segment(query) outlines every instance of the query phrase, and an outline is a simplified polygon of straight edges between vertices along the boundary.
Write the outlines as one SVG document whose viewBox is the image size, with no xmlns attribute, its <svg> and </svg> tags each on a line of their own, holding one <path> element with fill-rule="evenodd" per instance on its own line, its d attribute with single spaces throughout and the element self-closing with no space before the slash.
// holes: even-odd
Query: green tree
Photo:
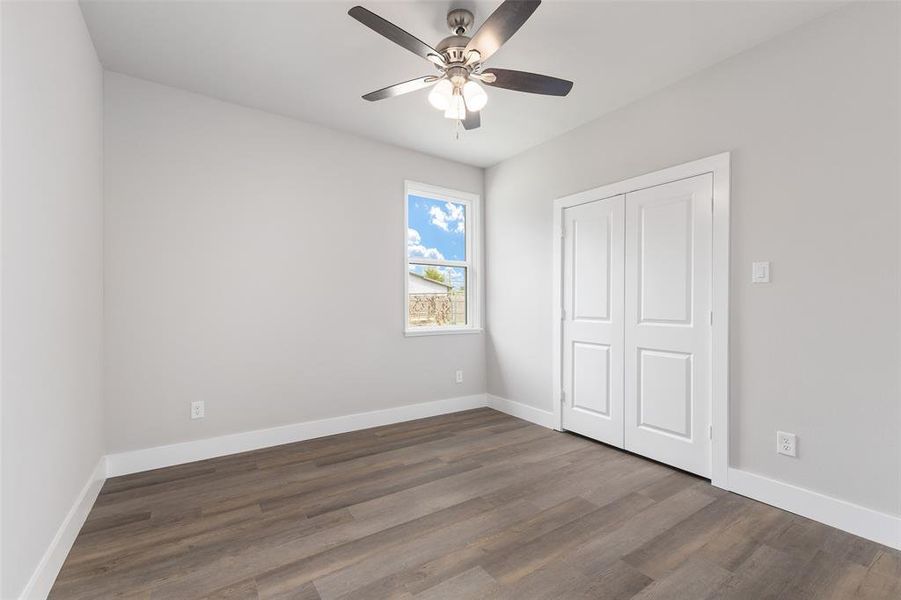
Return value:
<svg viewBox="0 0 901 600">
<path fill-rule="evenodd" d="M 425 269 L 423 276 L 430 280 L 442 283 L 445 283 L 445 275 L 434 266 L 430 266 Z"/>
</svg>

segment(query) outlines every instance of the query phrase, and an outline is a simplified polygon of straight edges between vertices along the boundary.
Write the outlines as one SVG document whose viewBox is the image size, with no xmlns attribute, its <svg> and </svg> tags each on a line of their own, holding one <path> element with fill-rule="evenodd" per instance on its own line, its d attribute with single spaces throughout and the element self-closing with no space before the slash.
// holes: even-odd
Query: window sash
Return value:
<svg viewBox="0 0 901 600">
<path fill-rule="evenodd" d="M 480 331 L 479 300 L 479 274 L 475 266 L 479 260 L 476 254 L 475 241 L 479 227 L 477 205 L 479 197 L 473 194 L 407 181 L 405 185 L 404 204 L 404 265 L 405 269 L 404 298 L 404 332 L 413 335 L 454 332 Z M 465 268 L 467 274 L 465 287 L 466 325 L 449 325 L 426 327 L 412 327 L 410 322 L 408 273 L 411 265 L 437 266 Z M 466 217 L 464 234 L 465 238 L 466 260 L 433 259 L 408 256 L 407 241 L 407 231 L 409 227 L 409 197 L 413 195 L 464 205 Z"/>
</svg>

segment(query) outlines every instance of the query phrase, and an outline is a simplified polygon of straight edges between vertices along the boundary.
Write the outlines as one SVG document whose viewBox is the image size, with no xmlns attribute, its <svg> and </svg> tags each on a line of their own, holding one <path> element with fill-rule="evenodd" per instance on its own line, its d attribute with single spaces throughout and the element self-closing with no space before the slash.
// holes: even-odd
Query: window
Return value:
<svg viewBox="0 0 901 600">
<path fill-rule="evenodd" d="M 406 227 L 405 254 L 405 331 L 407 335 L 422 335 L 440 333 L 462 333 L 479 331 L 476 260 L 477 220 L 479 211 L 477 195 L 407 181 L 404 200 Z"/>
</svg>

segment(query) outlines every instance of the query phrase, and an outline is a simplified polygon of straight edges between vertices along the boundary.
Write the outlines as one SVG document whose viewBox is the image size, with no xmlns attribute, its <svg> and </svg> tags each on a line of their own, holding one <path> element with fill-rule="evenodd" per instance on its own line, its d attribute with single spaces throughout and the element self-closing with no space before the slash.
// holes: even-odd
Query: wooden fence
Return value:
<svg viewBox="0 0 901 600">
<path fill-rule="evenodd" d="M 408 300 L 408 310 L 410 325 L 414 327 L 423 326 L 466 325 L 466 319 L 465 292 L 454 291 L 449 293 L 417 294 L 410 294 Z"/>
</svg>

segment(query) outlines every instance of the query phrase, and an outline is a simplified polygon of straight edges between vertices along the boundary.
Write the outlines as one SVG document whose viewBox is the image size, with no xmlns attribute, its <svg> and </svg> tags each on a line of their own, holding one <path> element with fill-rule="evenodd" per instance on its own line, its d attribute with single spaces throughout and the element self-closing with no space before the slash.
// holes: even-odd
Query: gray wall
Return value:
<svg viewBox="0 0 901 600">
<path fill-rule="evenodd" d="M 105 74 L 105 307 L 107 451 L 115 452 L 464 395 L 485 392 L 483 334 L 403 337 L 405 225 L 403 221 L 404 178 L 481 194 L 484 171 L 117 74 Z M 189 420 L 189 402 L 205 400 L 206 419 Z M 455 369 L 464 369 L 465 383 L 455 384 Z"/>
<path fill-rule="evenodd" d="M 25 585 L 103 453 L 101 389 L 102 253 L 101 135 L 102 72 L 77 3 L 2 3 L 2 276 L 2 430 L 2 598 L 16 597 Z"/>
<path fill-rule="evenodd" d="M 487 276 L 489 337 L 487 341 L 488 392 L 547 410 L 552 410 L 551 320 L 552 202 L 555 198 L 724 151 L 733 151 L 731 326 L 732 465 L 890 513 L 900 513 L 899 382 L 899 163 L 899 69 L 898 4 L 869 5 L 845 8 L 490 169 L 486 176 Z M 775 454 L 776 429 L 798 433 L 800 458 L 792 459 Z M 752 286 L 749 267 L 754 260 L 773 260 L 773 284 Z"/>
</svg>

